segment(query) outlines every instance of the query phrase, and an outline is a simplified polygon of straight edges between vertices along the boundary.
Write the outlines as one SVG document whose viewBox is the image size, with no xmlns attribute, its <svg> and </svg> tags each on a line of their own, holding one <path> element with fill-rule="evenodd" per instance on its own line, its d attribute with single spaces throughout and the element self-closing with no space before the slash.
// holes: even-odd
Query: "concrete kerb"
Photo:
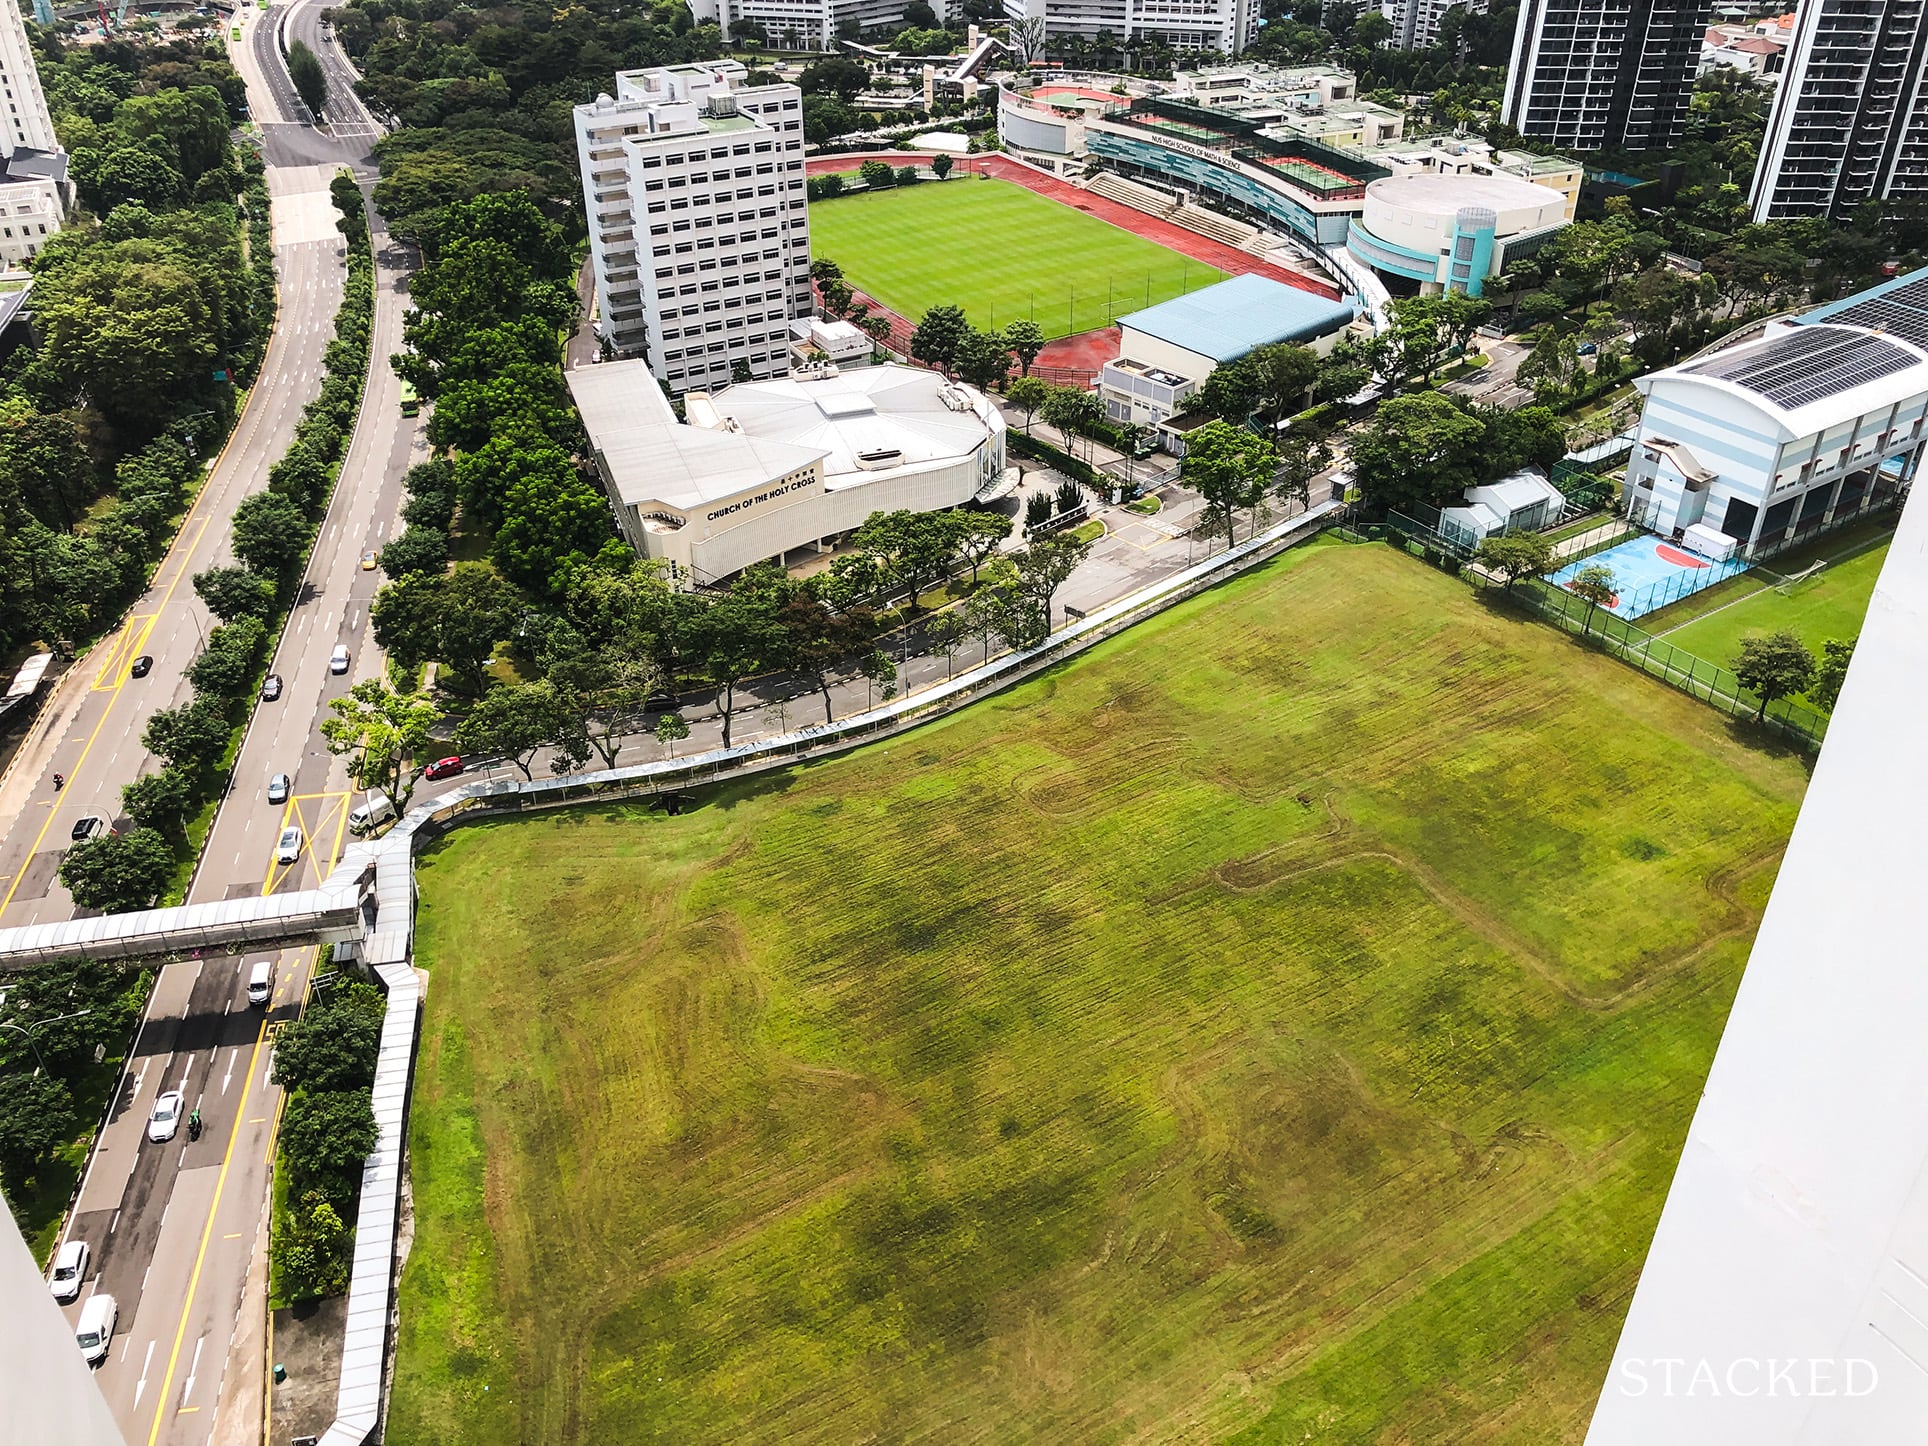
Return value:
<svg viewBox="0 0 1928 1446">
<path fill-rule="evenodd" d="M 916 695 L 836 722 L 677 759 L 534 782 L 496 780 L 468 785 L 411 811 L 383 838 L 353 844 L 314 895 L 331 900 L 361 899 L 359 961 L 381 983 L 388 1000 L 372 1094 L 379 1140 L 365 1165 L 349 1290 L 336 1419 L 322 1438 L 322 1446 L 363 1446 L 378 1430 L 393 1334 L 390 1328 L 397 1284 L 396 1242 L 410 1087 L 420 1023 L 422 979 L 412 963 L 415 848 L 463 823 L 508 813 L 651 796 L 666 789 L 746 777 L 829 756 L 921 725 L 1036 674 L 1313 536 L 1340 507 L 1328 501 L 1068 625 L 1034 648 L 1009 653 Z M 88 926 L 110 926 L 113 949 L 126 950 L 136 932 L 160 940 L 179 935 L 182 909 L 83 920 L 69 926 L 72 953 L 86 954 Z M 16 936 L 40 934 L 28 947 L 47 949 L 44 925 L 0 932 L 0 963 L 28 942 Z M 257 909 L 278 901 L 271 897 L 223 902 L 225 909 Z M 264 927 L 286 929 L 285 921 L 263 920 Z"/>
</svg>

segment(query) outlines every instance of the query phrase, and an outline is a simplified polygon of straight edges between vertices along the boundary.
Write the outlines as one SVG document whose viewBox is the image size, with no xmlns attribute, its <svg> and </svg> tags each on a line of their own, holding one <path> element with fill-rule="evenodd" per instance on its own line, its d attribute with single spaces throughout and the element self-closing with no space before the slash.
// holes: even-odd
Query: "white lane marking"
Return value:
<svg viewBox="0 0 1928 1446">
<path fill-rule="evenodd" d="M 124 1364 L 131 1345 L 132 1338 L 130 1334 L 124 1337 L 124 1342 L 121 1357 L 121 1363 Z"/>
<path fill-rule="evenodd" d="M 149 1278 L 151 1275 L 151 1263 L 144 1272 L 141 1295 L 145 1297 Z"/>
<path fill-rule="evenodd" d="M 148 1344 L 140 1377 L 138 1381 L 134 1401 L 137 1406 L 148 1380 L 148 1373 L 155 1347 L 155 1341 L 151 1340 Z"/>
<path fill-rule="evenodd" d="M 227 1070 L 222 1081 L 222 1094 L 226 1093 L 233 1075 L 235 1059 L 238 1054 L 238 1046 L 231 1050 Z"/>
<path fill-rule="evenodd" d="M 109 1232 L 110 1236 L 114 1232 L 117 1226 L 121 1211 L 117 1209 L 114 1214 L 110 1223 Z"/>
<path fill-rule="evenodd" d="M 197 1341 L 191 1366 L 185 1382 L 180 1402 L 185 1405 L 191 1394 L 195 1379 L 195 1374 L 206 1338 L 204 1334 Z"/>
</svg>

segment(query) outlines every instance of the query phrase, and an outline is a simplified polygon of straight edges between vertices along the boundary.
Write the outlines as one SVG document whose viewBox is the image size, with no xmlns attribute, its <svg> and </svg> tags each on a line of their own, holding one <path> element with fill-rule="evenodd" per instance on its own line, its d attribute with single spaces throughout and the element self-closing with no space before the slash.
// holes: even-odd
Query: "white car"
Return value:
<svg viewBox="0 0 1928 1446">
<path fill-rule="evenodd" d="M 173 1090 L 161 1094 L 154 1105 L 147 1128 L 147 1137 L 151 1142 L 164 1143 L 172 1139 L 177 1132 L 183 1112 L 184 1096 L 181 1090 Z"/>
<path fill-rule="evenodd" d="M 61 1302 L 69 1302 L 78 1297 L 89 1262 L 89 1250 L 84 1241 L 70 1239 L 56 1255 L 50 1284 L 53 1298 Z"/>
<path fill-rule="evenodd" d="M 85 1360 L 91 1364 L 97 1363 L 107 1356 L 117 1321 L 117 1304 L 112 1296 L 96 1293 L 83 1306 L 76 1331 L 76 1340 Z"/>
<path fill-rule="evenodd" d="M 349 670 L 350 662 L 350 655 L 349 650 L 345 644 L 339 644 L 332 650 L 330 661 L 330 673 L 337 675 L 344 674 Z"/>
<path fill-rule="evenodd" d="M 304 844 L 304 836 L 301 827 L 292 825 L 281 831 L 276 850 L 276 863 L 283 865 L 291 865 L 297 862 Z"/>
<path fill-rule="evenodd" d="M 281 805 L 286 803 L 291 789 L 291 778 L 285 773 L 276 773 L 270 777 L 267 789 L 267 801 L 272 805 Z"/>
</svg>

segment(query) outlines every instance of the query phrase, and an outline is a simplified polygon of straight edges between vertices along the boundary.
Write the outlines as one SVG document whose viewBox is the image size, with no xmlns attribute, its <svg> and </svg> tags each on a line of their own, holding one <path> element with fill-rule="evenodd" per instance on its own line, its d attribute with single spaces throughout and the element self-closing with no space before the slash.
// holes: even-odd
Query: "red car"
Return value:
<svg viewBox="0 0 1928 1446">
<path fill-rule="evenodd" d="M 424 776 L 431 780 L 437 780 L 462 774 L 464 766 L 463 761 L 459 756 L 451 756 L 432 763 L 424 771 Z"/>
</svg>

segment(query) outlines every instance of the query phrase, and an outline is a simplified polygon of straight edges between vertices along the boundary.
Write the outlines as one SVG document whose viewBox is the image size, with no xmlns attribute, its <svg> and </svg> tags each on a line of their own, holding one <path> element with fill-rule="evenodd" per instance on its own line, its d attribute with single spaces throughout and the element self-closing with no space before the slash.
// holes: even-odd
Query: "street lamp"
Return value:
<svg viewBox="0 0 1928 1446">
<path fill-rule="evenodd" d="M 0 1022 L 0 1029 L 9 1029 L 20 1034 L 26 1039 L 36 1058 L 38 1070 L 43 1073 L 47 1072 L 44 1061 L 28 1027 L 8 1022 Z M 53 1023 L 62 1022 L 83 1017 L 91 1013 L 91 1009 L 85 1009 L 73 1013 L 52 1017 L 35 1022 L 31 1027 L 37 1029 Z"/>
</svg>

